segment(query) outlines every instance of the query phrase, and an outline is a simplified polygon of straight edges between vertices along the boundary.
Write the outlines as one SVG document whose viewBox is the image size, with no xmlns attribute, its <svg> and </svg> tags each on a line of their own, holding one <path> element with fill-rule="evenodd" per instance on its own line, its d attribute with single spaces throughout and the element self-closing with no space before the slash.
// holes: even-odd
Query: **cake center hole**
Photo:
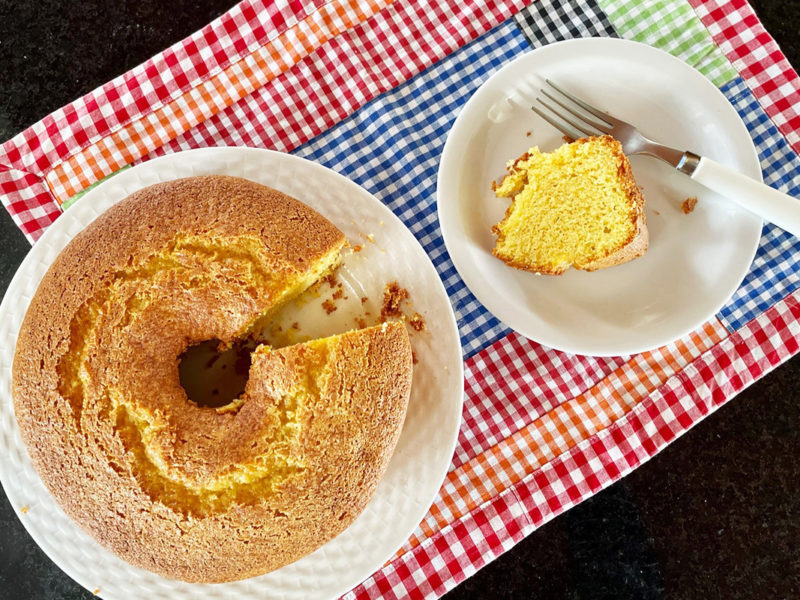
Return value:
<svg viewBox="0 0 800 600">
<path fill-rule="evenodd" d="M 240 396 L 244 391 L 248 376 L 254 344 L 250 342 L 237 343 L 224 350 L 221 341 L 212 339 L 191 346 L 180 356 L 179 371 L 180 382 L 190 400 L 199 406 L 215 408 L 225 406 Z"/>
</svg>

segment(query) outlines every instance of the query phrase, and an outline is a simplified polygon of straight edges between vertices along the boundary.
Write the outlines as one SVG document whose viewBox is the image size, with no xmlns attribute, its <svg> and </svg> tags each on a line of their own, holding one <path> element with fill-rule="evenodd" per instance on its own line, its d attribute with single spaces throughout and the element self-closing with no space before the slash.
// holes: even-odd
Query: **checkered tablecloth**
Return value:
<svg viewBox="0 0 800 600">
<path fill-rule="evenodd" d="M 362 185 L 393 210 L 411 230 L 435 263 L 456 312 L 465 358 L 466 392 L 464 418 L 453 462 L 436 503 L 396 557 L 345 597 L 438 597 L 550 519 L 630 472 L 747 386 L 796 353 L 800 339 L 800 241 L 766 224 L 756 258 L 741 288 L 711 321 L 676 343 L 641 355 L 607 358 L 579 357 L 551 350 L 515 334 L 485 310 L 461 281 L 444 247 L 435 209 L 436 172 L 444 140 L 459 110 L 480 84 L 510 60 L 534 47 L 573 37 L 614 36 L 638 40 L 671 52 L 707 75 L 740 113 L 758 150 L 766 183 L 798 197 L 800 189 L 800 80 L 745 0 L 496 0 L 294 0 L 274 4 L 246 0 L 200 31 L 143 64 L 50 115 L 0 148 L 0 189 L 5 207 L 31 242 L 90 186 L 119 170 L 155 156 L 200 146 L 245 145 L 291 152 L 326 165 Z"/>
</svg>

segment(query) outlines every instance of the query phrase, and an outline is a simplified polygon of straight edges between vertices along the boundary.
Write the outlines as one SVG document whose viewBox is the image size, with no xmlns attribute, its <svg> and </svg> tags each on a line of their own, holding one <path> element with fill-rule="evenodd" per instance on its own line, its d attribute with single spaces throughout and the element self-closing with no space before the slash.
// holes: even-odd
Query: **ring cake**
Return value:
<svg viewBox="0 0 800 600">
<path fill-rule="evenodd" d="M 101 215 L 65 248 L 44 277 L 22 323 L 12 370 L 16 419 L 36 470 L 65 512 L 100 543 L 130 563 L 168 577 L 197 582 L 231 581 L 268 572 L 302 557 L 343 531 L 366 506 L 387 466 L 404 421 L 411 383 L 412 356 L 407 333 L 402 323 L 392 323 L 279 349 L 262 346 L 255 349 L 244 393 L 228 405 L 215 409 L 194 404 L 180 385 L 178 367 L 182 353 L 191 345 L 215 338 L 228 345 L 249 335 L 280 306 L 337 266 L 346 237 L 326 219 L 302 203 L 270 188 L 232 177 L 205 176 L 155 185 L 133 194 Z"/>
</svg>

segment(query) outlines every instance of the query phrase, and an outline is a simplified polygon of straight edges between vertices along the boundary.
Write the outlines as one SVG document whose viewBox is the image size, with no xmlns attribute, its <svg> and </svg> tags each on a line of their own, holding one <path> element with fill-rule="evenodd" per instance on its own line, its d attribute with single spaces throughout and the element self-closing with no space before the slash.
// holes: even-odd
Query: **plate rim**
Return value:
<svg viewBox="0 0 800 600">
<path fill-rule="evenodd" d="M 758 234 L 754 235 L 747 252 L 749 259 L 736 274 L 736 284 L 726 290 L 724 298 L 714 305 L 714 310 L 693 325 L 676 330 L 675 334 L 664 336 L 655 341 L 612 348 L 588 348 L 579 344 L 564 344 L 530 332 L 531 328 L 512 324 L 504 318 L 508 311 L 492 308 L 492 295 L 476 291 L 474 272 L 462 268 L 465 261 L 454 249 L 458 250 L 457 238 L 464 237 L 463 228 L 457 225 L 458 215 L 454 214 L 458 206 L 457 200 L 443 201 L 442 182 L 448 183 L 448 168 L 459 165 L 452 157 L 456 155 L 453 132 L 459 128 L 461 120 L 485 88 L 494 80 L 535 54 L 549 52 L 568 46 L 625 46 L 635 49 L 634 53 L 648 53 L 678 65 L 710 91 L 725 101 L 736 118 L 739 127 L 748 140 L 749 175 L 763 183 L 763 175 L 757 150 L 742 119 L 718 87 L 704 75 L 683 60 L 665 51 L 642 42 L 622 38 L 600 37 L 586 37 L 558 41 L 534 48 L 514 58 L 495 72 L 475 90 L 461 109 L 447 135 L 437 174 L 436 196 L 437 212 L 445 246 L 460 277 L 482 305 L 506 326 L 529 339 L 552 349 L 577 355 L 599 357 L 627 356 L 653 350 L 673 342 L 694 331 L 716 315 L 742 284 L 753 263 L 762 236 L 763 222 L 755 215 L 732 203 L 739 212 L 753 217 L 754 225 L 758 221 Z M 452 196 L 458 195 L 450 190 Z"/>
<path fill-rule="evenodd" d="M 73 222 L 81 220 L 79 228 L 63 233 L 68 237 L 60 249 L 43 267 L 36 289 L 53 261 L 68 243 L 104 212 L 127 196 L 120 198 L 99 212 L 95 209 L 93 217 L 75 217 L 76 213 L 91 211 L 92 199 L 106 192 L 108 183 L 115 180 L 119 183 L 118 177 L 132 177 L 137 171 L 158 168 L 161 163 L 179 160 L 201 154 L 226 153 L 259 154 L 297 162 L 306 168 L 322 172 L 370 198 L 379 211 L 383 211 L 386 219 L 392 219 L 404 229 L 413 240 L 435 275 L 438 282 L 438 291 L 446 301 L 449 327 L 452 331 L 456 344 L 449 350 L 455 354 L 457 345 L 458 360 L 448 367 L 454 370 L 455 381 L 461 384 L 454 386 L 451 399 L 446 399 L 446 403 L 452 404 L 451 411 L 458 417 L 453 420 L 454 426 L 445 444 L 440 447 L 448 460 L 437 466 L 436 480 L 440 482 L 419 505 L 414 526 L 405 533 L 399 546 L 378 559 L 373 560 L 374 568 L 365 574 L 360 572 L 339 585 L 337 590 L 323 596 L 327 598 L 337 598 L 358 585 L 382 568 L 413 533 L 425 517 L 438 496 L 453 460 L 463 419 L 464 391 L 464 351 L 452 303 L 439 273 L 427 252 L 403 221 L 371 192 L 351 179 L 320 163 L 289 153 L 263 148 L 224 145 L 183 150 L 157 157 L 117 172 L 100 182 L 62 212 L 57 219 L 35 242 L 25 256 L 15 272 L 0 302 L 0 316 L 8 312 L 13 290 L 20 285 L 25 272 L 47 245 L 49 239 L 62 233 L 60 229 L 68 227 L 70 219 L 64 219 L 68 214 Z M 16 491 L 5 484 L 10 461 L 0 461 L 0 483 L 17 517 L 38 548 L 64 573 L 85 589 L 92 592 L 91 585 L 84 581 L 83 574 L 77 573 L 60 560 L 55 548 L 37 530 L 29 527 L 30 521 L 23 518 L 16 506 L 19 502 Z M 199 595 L 214 597 L 213 592 L 209 594 L 208 590 L 216 586 L 224 586 L 230 584 L 192 584 L 164 577 L 149 571 L 141 569 L 154 577 L 183 586 L 202 585 L 207 589 Z M 9 408 L 10 418 L 19 435 L 14 409 L 13 397 L 10 393 L 7 398 L 0 398 L 0 414 Z M 136 568 L 111 552 L 90 536 L 71 518 L 64 515 L 74 527 L 78 528 L 91 542 L 130 566 Z M 16 344 L 5 350 L 13 357 L 9 363 L 8 383 L 11 390 L 11 370 Z M 324 544 L 312 552 L 285 566 L 291 566 L 326 545 Z M 27 298 L 22 315 L 26 314 L 31 298 Z M 13 326 L 18 337 L 21 321 Z M 33 467 L 32 473 L 41 481 L 38 471 Z M 27 456 L 27 446 L 22 442 L 22 447 Z M 98 597 L 106 597 L 101 588 Z M 269 573 L 277 573 L 282 569 L 277 569 Z M 59 220 L 63 225 L 55 227 Z M 45 485 L 44 490 L 52 497 Z M 244 579 L 229 583 L 248 581 Z M 56 500 L 58 509 L 63 511 Z"/>
</svg>

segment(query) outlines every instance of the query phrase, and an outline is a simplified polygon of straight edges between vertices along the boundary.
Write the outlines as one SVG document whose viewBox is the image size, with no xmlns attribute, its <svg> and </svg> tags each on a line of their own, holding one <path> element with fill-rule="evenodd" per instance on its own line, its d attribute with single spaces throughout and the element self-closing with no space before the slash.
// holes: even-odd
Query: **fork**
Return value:
<svg viewBox="0 0 800 600">
<path fill-rule="evenodd" d="M 546 79 L 546 86 L 540 90 L 541 96 L 535 99 L 545 110 L 531 105 L 532 110 L 561 132 L 574 139 L 590 135 L 609 134 L 621 143 L 625 154 L 643 154 L 663 160 L 705 187 L 730 199 L 760 217 L 775 224 L 794 235 L 800 237 L 800 201 L 709 158 L 700 156 L 692 152 L 675 149 L 653 141 L 644 136 L 636 127 L 591 105 Z"/>
</svg>

